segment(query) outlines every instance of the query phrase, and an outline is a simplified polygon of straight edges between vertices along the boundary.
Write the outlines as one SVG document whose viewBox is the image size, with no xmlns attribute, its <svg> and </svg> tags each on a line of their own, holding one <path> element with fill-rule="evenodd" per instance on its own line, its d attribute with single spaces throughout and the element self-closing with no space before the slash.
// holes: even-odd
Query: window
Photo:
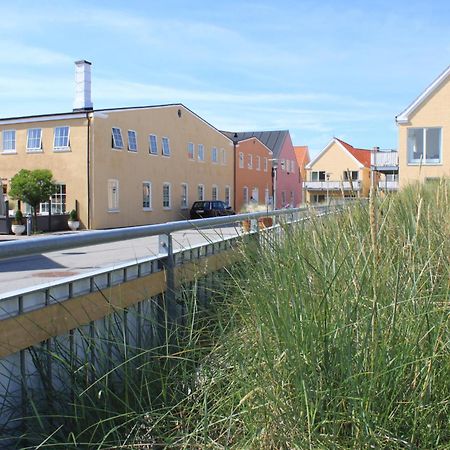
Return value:
<svg viewBox="0 0 450 450">
<path fill-rule="evenodd" d="M 442 153 L 441 138 L 441 128 L 408 128 L 407 139 L 408 163 L 415 164 L 437 164 L 441 162 Z"/>
<path fill-rule="evenodd" d="M 222 164 L 225 165 L 226 165 L 227 161 L 226 156 L 226 151 L 225 149 L 221 149 L 222 160 Z"/>
<path fill-rule="evenodd" d="M 218 161 L 218 152 L 216 147 L 212 147 L 211 152 L 211 159 L 213 163 L 217 163 Z"/>
<path fill-rule="evenodd" d="M 264 172 L 267 172 L 268 170 L 268 158 L 265 157 L 264 160 Z"/>
<path fill-rule="evenodd" d="M 198 144 L 198 160 L 200 161 L 204 161 L 204 148 L 203 144 Z"/>
<path fill-rule="evenodd" d="M 169 138 L 167 137 L 162 137 L 162 155 L 166 156 L 170 156 L 170 151 Z"/>
<path fill-rule="evenodd" d="M 16 151 L 16 131 L 14 130 L 4 130 L 3 133 L 3 152 L 6 153 L 10 153 L 8 152 L 15 153 Z"/>
<path fill-rule="evenodd" d="M 198 192 L 197 196 L 198 200 L 203 201 L 204 199 L 204 186 L 203 184 L 199 184 L 198 187 Z"/>
<path fill-rule="evenodd" d="M 216 201 L 217 199 L 218 201 L 218 187 L 217 185 L 213 185 L 212 188 L 212 200 Z"/>
<path fill-rule="evenodd" d="M 157 137 L 156 135 L 150 134 L 149 137 L 149 153 L 154 155 L 158 155 Z"/>
<path fill-rule="evenodd" d="M 252 190 L 251 201 L 254 203 L 258 203 L 259 201 L 259 189 L 258 187 L 254 187 Z"/>
<path fill-rule="evenodd" d="M 256 170 L 259 171 L 261 170 L 261 165 L 260 156 L 256 156 Z"/>
<path fill-rule="evenodd" d="M 122 137 L 121 130 L 120 128 L 113 127 L 112 130 L 112 147 L 116 149 L 122 149 L 124 145 L 123 146 L 123 141 Z"/>
<path fill-rule="evenodd" d="M 151 182 L 145 180 L 142 184 L 143 191 L 142 194 L 143 194 L 142 201 L 142 207 L 144 211 L 150 211 L 152 208 L 152 200 L 151 196 L 152 192 L 152 187 Z"/>
<path fill-rule="evenodd" d="M 186 183 L 182 183 L 181 186 L 181 209 L 188 209 L 188 184 Z"/>
<path fill-rule="evenodd" d="M 286 169 L 286 166 L 285 161 L 283 158 L 280 162 L 282 172 L 283 170 L 283 173 Z"/>
<path fill-rule="evenodd" d="M 348 181 L 351 180 L 353 181 L 358 180 L 358 171 L 352 171 L 346 170 L 345 172 L 344 170 L 343 177 L 344 181 Z"/>
<path fill-rule="evenodd" d="M 289 175 L 290 171 L 290 160 L 286 160 L 286 171 Z"/>
<path fill-rule="evenodd" d="M 290 194 L 290 207 L 294 207 L 295 201 L 294 191 L 291 191 Z"/>
<path fill-rule="evenodd" d="M 267 188 L 265 188 L 265 205 L 269 205 L 270 204 L 269 189 Z"/>
<path fill-rule="evenodd" d="M 311 174 L 311 181 L 325 181 L 325 171 L 312 171 Z"/>
<path fill-rule="evenodd" d="M 66 211 L 66 184 L 57 184 L 57 189 L 56 193 L 51 196 L 51 214 L 64 214 Z M 39 210 L 41 214 L 49 214 L 49 202 L 45 202 L 40 204 Z"/>
<path fill-rule="evenodd" d="M 325 202 L 326 196 L 322 194 L 313 194 L 312 197 L 312 203 L 320 203 Z"/>
<path fill-rule="evenodd" d="M 118 212 L 119 210 L 119 181 L 116 179 L 109 179 L 108 182 L 108 211 L 111 212 Z"/>
<path fill-rule="evenodd" d="M 253 159 L 252 154 L 249 154 L 248 157 L 248 169 L 252 169 L 253 167 Z"/>
<path fill-rule="evenodd" d="M 239 168 L 244 168 L 244 156 L 243 152 L 240 152 L 239 155 Z"/>
<path fill-rule="evenodd" d="M 194 144 L 190 142 L 188 144 L 188 158 L 192 160 L 194 159 Z"/>
<path fill-rule="evenodd" d="M 162 201 L 163 205 L 163 209 L 170 209 L 171 207 L 171 184 L 166 182 L 166 183 L 163 184 L 163 196 Z"/>
<path fill-rule="evenodd" d="M 27 136 L 27 150 L 36 151 L 40 151 L 42 147 L 42 130 L 39 128 L 35 128 L 33 129 L 28 129 Z"/>
<path fill-rule="evenodd" d="M 69 133 L 70 129 L 69 126 L 64 126 L 60 127 L 56 127 L 54 130 L 54 144 L 53 146 L 55 150 L 64 149 L 68 149 L 69 147 Z"/>
<path fill-rule="evenodd" d="M 128 130 L 128 150 L 132 152 L 137 152 L 137 140 L 136 131 L 132 130 Z"/>
<path fill-rule="evenodd" d="M 247 204 L 249 200 L 248 195 L 248 188 L 249 187 L 245 186 L 243 188 L 243 200 L 244 204 Z"/>
<path fill-rule="evenodd" d="M 230 188 L 229 186 L 225 186 L 225 202 L 227 206 L 231 206 L 231 201 Z"/>
</svg>

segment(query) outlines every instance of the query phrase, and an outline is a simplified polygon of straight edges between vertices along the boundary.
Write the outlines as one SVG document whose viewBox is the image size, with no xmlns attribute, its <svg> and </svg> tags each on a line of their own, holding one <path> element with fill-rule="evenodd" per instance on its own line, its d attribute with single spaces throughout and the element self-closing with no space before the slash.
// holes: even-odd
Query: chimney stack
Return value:
<svg viewBox="0 0 450 450">
<path fill-rule="evenodd" d="M 75 61 L 76 68 L 75 72 L 75 76 L 76 88 L 74 106 L 73 111 L 80 111 L 93 110 L 93 104 L 91 100 L 91 62 L 84 60 Z"/>
</svg>

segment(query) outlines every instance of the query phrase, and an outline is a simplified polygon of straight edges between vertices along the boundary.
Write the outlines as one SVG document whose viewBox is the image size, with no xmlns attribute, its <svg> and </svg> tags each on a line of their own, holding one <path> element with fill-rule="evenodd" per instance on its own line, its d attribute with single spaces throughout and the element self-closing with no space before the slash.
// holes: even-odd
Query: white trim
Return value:
<svg viewBox="0 0 450 450">
<path fill-rule="evenodd" d="M 181 195 L 181 208 L 182 210 L 186 210 L 189 209 L 189 186 L 187 182 L 182 182 L 181 185 L 181 194 L 183 194 L 183 186 L 186 186 L 186 203 L 184 206 L 182 202 L 183 198 L 183 195 Z"/>
<path fill-rule="evenodd" d="M 158 154 L 158 138 L 156 134 L 154 134 L 150 133 L 148 136 L 148 154 L 150 155 L 157 156 Z M 156 151 L 154 154 L 151 150 L 151 137 L 154 137 L 155 139 L 156 147 Z"/>
<path fill-rule="evenodd" d="M 7 119 L 0 119 L 0 124 L 3 125 L 23 123 L 31 123 L 51 121 L 64 120 L 83 118 L 86 118 L 86 114 L 77 114 L 70 115 L 72 114 L 66 114 L 58 116 L 57 115 L 43 116 L 31 116 L 27 118 L 21 118 L 13 119 L 15 118 Z"/>
<path fill-rule="evenodd" d="M 211 187 L 211 200 L 214 201 L 219 201 L 219 188 L 217 184 L 213 184 Z M 214 188 L 216 191 L 216 198 L 213 198 L 213 194 Z"/>
<path fill-rule="evenodd" d="M 315 162 L 320 159 L 332 145 L 334 143 L 338 144 L 339 147 L 356 163 L 360 170 L 361 169 L 365 167 L 357 158 L 356 158 L 335 138 L 333 138 L 319 154 L 305 166 L 305 169 L 311 169 Z"/>
<path fill-rule="evenodd" d="M 273 155 L 273 151 L 269 148 L 260 140 L 256 137 L 250 137 L 239 141 L 236 147 L 238 147 L 240 143 L 241 143 L 252 140 L 256 140 L 268 151 L 269 155 Z"/>
<path fill-rule="evenodd" d="M 38 127 L 34 127 L 36 128 L 28 128 L 27 130 L 26 143 L 26 149 L 27 153 L 42 152 L 43 152 L 42 143 L 42 128 Z M 33 130 L 38 130 L 40 131 L 39 136 L 39 146 L 37 147 L 29 147 L 29 143 L 30 137 L 29 135 L 30 131 L 35 131 Z M 33 138 L 31 139 L 35 139 L 37 138 Z"/>
<path fill-rule="evenodd" d="M 142 181 L 142 186 L 143 188 L 144 184 L 148 184 L 149 186 L 149 207 L 146 207 L 142 206 L 142 210 L 148 212 L 146 211 L 151 211 L 153 210 L 152 205 L 152 182 L 147 180 L 143 180 L 145 181 Z M 143 202 L 143 197 L 142 199 L 142 204 Z"/>
<path fill-rule="evenodd" d="M 205 197 L 205 185 L 201 183 L 200 182 L 197 186 L 197 200 L 195 201 L 204 201 Z M 202 187 L 202 198 L 198 198 L 199 190 L 200 187 Z"/>
<path fill-rule="evenodd" d="M 107 180 L 107 212 L 110 213 L 116 213 L 120 212 L 120 196 L 119 198 L 120 190 L 120 186 L 119 179 L 113 178 Z M 113 202 L 114 204 L 113 199 L 112 190 L 109 189 L 113 187 L 112 185 L 115 184 L 116 188 L 117 207 L 114 207 Z M 111 209 L 110 206 L 110 199 L 111 201 Z M 111 192 L 111 196 L 110 198 L 110 194 Z"/>
<path fill-rule="evenodd" d="M 163 210 L 171 210 L 172 208 L 172 187 L 171 189 L 172 184 L 169 182 L 163 182 L 162 195 L 162 206 Z M 164 187 L 167 186 L 169 187 L 169 206 L 164 206 Z"/>
<path fill-rule="evenodd" d="M 171 153 L 170 145 L 170 141 L 169 137 L 165 136 L 161 136 L 161 155 L 165 157 L 170 157 Z M 164 151 L 164 140 L 168 141 L 167 142 L 168 154 L 165 154 Z"/>
<path fill-rule="evenodd" d="M 15 129 L 3 129 L 2 132 L 2 142 L 1 140 L 2 148 L 2 153 L 5 154 L 17 154 L 17 130 Z M 14 132 L 14 149 L 4 149 L 4 139 L 5 141 L 4 134 L 6 132 Z"/>
<path fill-rule="evenodd" d="M 58 152 L 66 152 L 71 151 L 70 146 L 70 128 L 72 128 L 68 125 L 61 125 L 61 126 L 53 128 L 53 151 Z M 68 132 L 67 141 L 68 145 L 66 146 L 55 146 L 56 136 L 56 129 L 59 128 L 65 128 L 67 127 L 68 128 Z"/>
<path fill-rule="evenodd" d="M 138 151 L 138 140 L 137 131 L 136 131 L 132 129 L 128 129 L 127 132 L 127 151 L 131 153 L 137 153 Z M 130 132 L 134 133 L 136 148 L 135 150 L 130 150 L 130 143 L 129 134 Z"/>
<path fill-rule="evenodd" d="M 450 64 L 419 96 L 403 111 L 398 115 L 396 117 L 396 122 L 399 124 L 404 124 L 409 122 L 411 114 L 425 101 L 440 87 L 443 82 L 445 82 L 450 75 Z"/>
</svg>

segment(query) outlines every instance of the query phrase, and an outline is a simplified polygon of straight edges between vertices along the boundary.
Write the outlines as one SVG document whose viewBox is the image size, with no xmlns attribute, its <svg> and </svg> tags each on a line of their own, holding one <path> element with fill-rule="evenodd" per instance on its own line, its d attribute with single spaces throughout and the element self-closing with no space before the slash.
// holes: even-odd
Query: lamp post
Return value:
<svg viewBox="0 0 450 450">
<path fill-rule="evenodd" d="M 330 202 L 329 191 L 329 181 L 331 173 L 327 172 L 326 174 L 326 178 L 327 184 L 326 183 L 327 200 L 327 204 L 329 207 Z"/>
<path fill-rule="evenodd" d="M 277 175 L 278 159 L 273 158 L 275 159 L 269 159 L 272 163 L 272 184 L 273 210 L 277 209 L 276 208 L 276 204 L 277 186 Z"/>
</svg>

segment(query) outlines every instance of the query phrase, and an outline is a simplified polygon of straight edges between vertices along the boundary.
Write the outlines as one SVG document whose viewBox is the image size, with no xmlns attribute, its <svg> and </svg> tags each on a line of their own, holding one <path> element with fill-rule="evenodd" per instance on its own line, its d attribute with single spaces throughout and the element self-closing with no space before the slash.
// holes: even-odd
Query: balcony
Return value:
<svg viewBox="0 0 450 450">
<path fill-rule="evenodd" d="M 389 191 L 397 191 L 399 187 L 399 182 L 397 181 L 390 181 L 382 180 L 378 182 L 378 187 L 380 190 Z"/>
<path fill-rule="evenodd" d="M 393 173 L 398 172 L 399 161 L 398 158 L 398 152 L 394 150 L 385 150 L 383 151 L 378 151 L 371 154 L 371 165 L 376 171 L 383 172 L 389 172 Z"/>
<path fill-rule="evenodd" d="M 349 191 L 359 191 L 361 188 L 361 180 L 343 181 L 334 181 L 330 180 L 328 181 L 307 181 L 303 182 L 303 187 L 308 190 L 313 191 L 342 191 L 340 190 Z"/>
</svg>

